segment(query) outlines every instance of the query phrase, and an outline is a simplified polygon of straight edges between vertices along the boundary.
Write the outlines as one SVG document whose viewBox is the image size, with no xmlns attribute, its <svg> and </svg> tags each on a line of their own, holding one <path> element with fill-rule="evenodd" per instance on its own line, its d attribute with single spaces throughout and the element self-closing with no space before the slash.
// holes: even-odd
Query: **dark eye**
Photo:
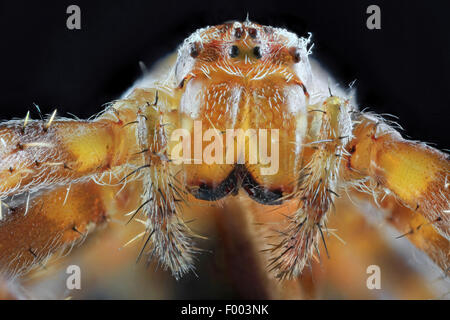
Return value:
<svg viewBox="0 0 450 320">
<path fill-rule="evenodd" d="M 260 47 L 256 46 L 258 47 L 254 47 L 253 52 L 253 53 L 255 57 L 255 58 L 260 59 L 262 57 Z"/>
<path fill-rule="evenodd" d="M 230 57 L 234 58 L 238 56 L 239 54 L 239 48 L 237 46 L 233 45 L 230 50 Z"/>
<path fill-rule="evenodd" d="M 195 44 L 191 45 L 190 52 L 190 56 L 194 58 L 195 58 L 199 55 L 200 51 L 200 47 L 198 43 L 193 43 Z"/>
<path fill-rule="evenodd" d="M 241 38 L 243 34 L 243 30 L 241 28 L 237 28 L 235 31 L 235 38 L 239 39 Z"/>
<path fill-rule="evenodd" d="M 251 38 L 254 39 L 257 37 L 257 30 L 253 28 L 252 28 L 248 30 L 248 32 Z"/>
<path fill-rule="evenodd" d="M 289 52 L 293 58 L 295 64 L 296 63 L 300 62 L 301 59 L 299 50 L 297 48 L 293 47 L 291 48 L 290 48 Z"/>
</svg>

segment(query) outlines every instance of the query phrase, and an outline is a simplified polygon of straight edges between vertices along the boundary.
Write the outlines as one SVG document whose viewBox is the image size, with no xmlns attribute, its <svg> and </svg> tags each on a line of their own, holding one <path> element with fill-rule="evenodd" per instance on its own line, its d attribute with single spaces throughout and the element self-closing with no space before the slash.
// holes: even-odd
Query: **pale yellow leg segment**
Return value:
<svg viewBox="0 0 450 320">
<path fill-rule="evenodd" d="M 84 176 L 106 171 L 113 167 L 125 164 L 132 159 L 133 155 L 137 150 L 133 148 L 136 139 L 134 130 L 120 122 L 114 122 L 107 119 L 94 122 L 80 121 L 55 121 L 47 128 L 45 122 L 37 121 L 30 122 L 24 127 L 21 121 L 10 121 L 0 125 L 0 196 L 4 197 L 58 184 L 67 184 Z"/>
<path fill-rule="evenodd" d="M 385 125 L 362 115 L 359 124 L 354 131 L 354 138 L 347 147 L 349 154 L 347 158 L 347 164 L 343 169 L 343 174 L 346 180 L 351 181 L 369 176 L 377 188 L 393 193 L 403 204 L 412 210 L 420 213 L 426 218 L 428 222 L 435 226 L 439 233 L 450 240 L 450 189 L 449 185 L 450 173 L 450 162 L 447 155 L 424 144 L 405 140 L 396 132 Z"/>
<path fill-rule="evenodd" d="M 138 124 L 140 119 L 146 119 L 152 129 L 159 115 L 155 105 L 158 101 L 167 103 L 169 97 L 163 93 L 157 94 L 157 90 L 150 90 L 136 89 L 125 99 L 117 101 L 104 113 L 97 119 L 92 121 L 60 120 L 53 115 L 46 121 L 32 121 L 27 118 L 23 121 L 17 120 L 0 123 L 0 199 L 8 196 L 59 184 L 67 184 L 83 177 L 102 172 L 135 161 L 138 153 L 142 151 L 138 147 Z"/>
</svg>

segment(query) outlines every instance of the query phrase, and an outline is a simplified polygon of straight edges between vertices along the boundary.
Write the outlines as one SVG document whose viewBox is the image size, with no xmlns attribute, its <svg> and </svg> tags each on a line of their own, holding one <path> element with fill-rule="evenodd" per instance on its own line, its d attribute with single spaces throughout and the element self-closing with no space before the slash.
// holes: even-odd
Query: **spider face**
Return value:
<svg viewBox="0 0 450 320">
<path fill-rule="evenodd" d="M 6 216 L 0 223 L 0 268 L 13 275 L 24 273 L 60 249 L 73 245 L 76 239 L 83 239 L 92 226 L 102 224 L 112 214 L 126 214 L 128 222 L 142 223 L 145 229 L 126 243 L 143 240 L 138 259 L 154 260 L 178 278 L 193 270 L 198 236 L 190 227 L 184 214 L 189 211 L 190 193 L 200 199 L 214 201 L 243 189 L 256 202 L 278 206 L 272 209 L 251 201 L 249 206 L 244 205 L 241 197 L 226 198 L 214 217 L 205 215 L 231 230 L 228 240 L 250 244 L 245 249 L 251 259 L 240 262 L 253 274 L 267 266 L 267 273 L 281 279 L 296 279 L 314 258 L 320 258 L 320 241 L 328 255 L 325 239 L 334 231 L 327 228 L 327 218 L 334 207 L 339 212 L 339 194 L 367 192 L 381 202 L 389 197 L 396 202 L 386 220 L 423 251 L 444 271 L 449 268 L 450 204 L 449 182 L 450 163 L 446 154 L 422 144 L 406 140 L 379 116 L 361 111 L 351 104 L 345 92 L 330 96 L 327 81 L 321 77 L 320 70 L 312 69 L 308 57 L 308 39 L 300 38 L 286 30 L 262 26 L 246 21 L 232 23 L 201 29 L 188 38 L 179 49 L 176 63 L 169 59 L 169 73 L 154 73 L 137 84 L 125 98 L 117 101 L 96 118 L 88 121 L 55 118 L 56 112 L 45 121 L 25 119 L 0 123 L 0 209 Z M 239 255 L 232 249 L 229 255 L 234 258 Z M 241 245 L 225 244 L 240 250 Z M 263 252 L 262 260 L 255 257 Z"/>
<path fill-rule="evenodd" d="M 217 147 L 212 157 L 217 161 L 203 165 L 201 160 L 190 166 L 185 176 L 188 186 L 199 187 L 193 192 L 196 197 L 206 200 L 216 200 L 243 187 L 252 198 L 261 203 L 276 204 L 281 196 L 293 192 L 292 175 L 298 174 L 301 151 L 301 145 L 304 141 L 307 130 L 307 114 L 306 107 L 309 99 L 308 86 L 311 78 L 306 46 L 308 41 L 284 30 L 247 22 L 241 23 L 235 22 L 200 30 L 189 37 L 180 49 L 176 69 L 177 82 L 182 93 L 180 108 L 181 113 L 181 126 L 194 136 L 195 124 L 201 124 L 201 128 L 196 127 L 203 136 L 208 130 L 217 130 L 212 139 L 207 133 L 209 139 L 214 140 L 229 138 L 228 133 L 244 133 L 243 149 L 232 147 L 236 152 L 230 153 L 229 139 L 220 146 L 220 156 Z M 268 130 L 267 136 L 258 135 L 261 129 Z M 249 145 L 253 143 L 258 144 L 253 151 Z M 259 154 L 262 149 L 267 149 L 266 154 Z M 208 152 L 204 147 L 198 154 Z M 258 153 L 252 160 L 252 152 Z M 268 169 L 264 173 L 260 167 Z M 199 160 L 197 155 L 193 161 Z M 195 148 L 194 141 L 191 149 Z M 267 167 L 269 161 L 271 166 Z"/>
</svg>

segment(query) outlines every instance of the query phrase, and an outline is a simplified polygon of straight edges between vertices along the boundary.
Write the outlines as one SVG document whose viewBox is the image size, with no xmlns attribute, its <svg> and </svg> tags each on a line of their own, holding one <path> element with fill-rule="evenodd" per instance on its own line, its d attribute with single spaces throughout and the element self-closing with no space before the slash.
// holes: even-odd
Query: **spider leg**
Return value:
<svg viewBox="0 0 450 320">
<path fill-rule="evenodd" d="M 7 275 L 12 276 L 23 274 L 38 264 L 43 265 L 48 257 L 63 248 L 70 247 L 87 236 L 88 232 L 98 225 L 105 223 L 110 215 L 116 212 L 126 212 L 129 199 L 134 198 L 132 184 L 128 184 L 118 195 L 121 186 L 101 186 L 92 181 L 72 184 L 69 189 L 65 186 L 46 191 L 42 190 L 28 200 L 13 199 L 5 209 L 5 201 L 3 205 L 4 218 L 0 223 L 0 270 Z"/>
<path fill-rule="evenodd" d="M 449 270 L 450 264 L 450 242 L 436 230 L 433 226 L 423 215 L 404 206 L 397 201 L 392 195 L 386 196 L 383 200 L 379 201 L 375 204 L 373 198 L 365 193 L 355 191 L 350 194 L 356 201 L 363 200 L 368 202 L 372 202 L 374 206 L 378 206 L 385 212 L 384 217 L 387 223 L 399 231 L 399 235 L 396 239 L 406 238 L 420 250 L 426 253 L 431 260 L 444 271 Z"/>
<path fill-rule="evenodd" d="M 178 180 L 176 176 L 180 169 L 170 158 L 168 147 L 170 133 L 176 126 L 178 120 L 176 112 L 170 106 L 179 106 L 179 101 L 173 101 L 178 97 L 169 95 L 163 90 L 159 91 L 155 88 L 148 89 L 135 89 L 129 99 L 142 106 L 139 110 L 136 125 L 139 152 L 136 154 L 141 157 L 142 182 L 143 184 L 142 201 L 130 219 L 136 218 L 140 212 L 146 216 L 146 233 L 144 237 L 144 244 L 138 257 L 138 261 L 145 256 L 148 264 L 154 258 L 163 269 L 169 269 L 177 280 L 187 272 L 194 270 L 194 253 L 199 251 L 192 240 L 198 236 L 191 231 L 182 217 L 182 205 L 186 204 L 188 193 L 182 181 Z"/>
<path fill-rule="evenodd" d="M 120 121 L 113 121 L 106 115 L 94 121 L 57 120 L 41 121 L 22 121 L 16 120 L 0 123 L 0 199 L 16 194 L 35 191 L 40 188 L 72 183 L 91 175 L 107 171 L 114 167 L 130 162 L 133 153 L 138 152 L 132 147 L 136 145 L 134 129 L 130 126 L 124 127 L 126 119 L 131 117 L 125 114 Z"/>
<path fill-rule="evenodd" d="M 365 187 L 375 193 L 392 193 L 404 205 L 413 211 L 421 214 L 429 223 L 433 225 L 440 234 L 448 240 L 450 239 L 450 190 L 449 186 L 450 172 L 450 163 L 448 155 L 424 144 L 405 140 L 397 132 L 382 121 L 371 115 L 362 114 L 356 120 L 357 124 L 353 132 L 354 137 L 347 147 L 348 153 L 345 157 L 346 164 L 342 166 L 342 176 L 347 183 L 355 185 Z M 361 181 L 368 178 L 366 182 Z"/>
<path fill-rule="evenodd" d="M 174 179 L 167 150 L 167 136 L 165 132 L 170 129 L 172 110 L 168 110 L 167 106 L 176 104 L 171 100 L 177 98 L 155 88 L 148 89 L 136 89 L 124 99 L 119 100 L 93 121 L 78 121 L 62 119 L 56 119 L 54 113 L 48 121 L 31 121 L 27 118 L 23 121 L 10 121 L 0 124 L 0 199 L 5 200 L 12 196 L 32 194 L 40 190 L 65 185 L 75 186 L 91 178 L 102 179 L 102 174 L 112 170 L 119 175 L 124 173 L 124 178 L 116 183 L 133 181 L 137 172 L 145 185 L 142 197 L 146 202 L 142 209 L 147 217 L 147 239 L 141 255 L 145 253 L 150 257 L 157 256 L 164 268 L 170 268 L 177 277 L 193 269 L 193 252 L 197 250 L 192 246 L 191 239 L 194 235 L 180 217 L 177 201 L 182 201 L 183 187 Z M 44 212 L 57 212 L 57 205 L 52 205 L 58 192 L 66 192 L 64 187 L 48 192 L 44 192 L 30 201 L 28 199 L 17 209 L 20 214 L 43 219 L 49 215 L 39 217 L 39 204 Z M 47 255 L 55 247 L 60 246 L 66 242 L 62 240 L 53 240 L 58 242 L 57 246 L 52 243 L 50 249 L 44 248 L 42 253 L 28 250 L 31 257 L 26 258 L 22 249 L 4 245 L 21 256 L 17 264 L 27 266 Z M 62 238 L 61 228 L 67 225 L 53 226 L 50 220 L 48 226 L 43 225 L 46 220 L 39 222 L 39 228 L 35 228 L 36 236 L 45 237 L 38 232 L 47 233 L 49 239 L 56 239 L 56 234 L 51 234 L 52 229 Z M 79 197 L 79 202 L 92 204 L 85 208 L 89 219 L 91 213 L 97 212 L 94 205 L 97 193 L 95 190 L 85 198 Z M 3 228 L 18 228 L 23 219 L 18 219 L 16 224 L 2 223 Z M 126 175 L 126 168 L 135 169 Z M 7 229 L 1 235 L 8 238 Z M 58 205 L 68 204 L 58 200 Z M 74 234 L 78 234 L 77 230 L 68 231 Z M 37 242 L 40 248 L 45 244 Z M 146 251 L 150 245 L 154 249 Z M 84 219 L 81 213 L 79 219 Z"/>
<path fill-rule="evenodd" d="M 310 106 L 310 126 L 308 137 L 304 144 L 305 149 L 302 156 L 303 163 L 301 172 L 297 179 L 298 190 L 290 197 L 299 201 L 296 209 L 292 211 L 286 220 L 286 226 L 278 231 L 280 241 L 272 242 L 272 256 L 270 266 L 270 270 L 276 271 L 277 277 L 281 279 L 297 277 L 307 264 L 318 246 L 319 241 L 323 241 L 326 254 L 328 255 L 324 234 L 325 225 L 328 211 L 333 207 L 333 200 L 337 195 L 336 190 L 342 151 L 350 136 L 351 119 L 347 110 L 349 106 L 347 102 L 337 97 L 330 97 L 322 103 Z"/>
<path fill-rule="evenodd" d="M 261 273 L 269 263 L 270 256 L 265 254 L 275 238 L 273 231 L 279 224 L 283 224 L 286 216 L 296 210 L 296 204 L 287 202 L 281 206 L 270 207 L 248 201 L 248 199 L 238 199 L 223 208 L 218 208 L 215 216 L 221 241 L 226 257 L 226 265 L 230 280 L 243 298 L 252 298 L 255 293 L 248 288 L 260 287 L 260 292 L 273 299 L 285 298 L 290 299 L 307 298 L 330 298 L 322 296 L 323 292 L 329 292 L 331 287 L 337 292 L 346 292 L 345 298 L 354 299 L 373 299 L 381 292 L 377 290 L 369 290 L 366 283 L 369 276 L 367 269 L 371 264 L 381 267 L 381 287 L 383 293 L 399 299 L 426 299 L 435 298 L 438 293 L 415 267 L 407 262 L 392 245 L 392 241 L 400 241 L 393 238 L 388 240 L 382 233 L 380 229 L 370 224 L 362 213 L 362 209 L 356 206 L 343 195 L 334 202 L 336 211 L 329 214 L 327 225 L 323 230 L 330 255 L 330 259 L 324 254 L 325 250 L 323 242 L 318 244 L 321 254 L 314 252 L 314 256 L 298 277 L 283 281 L 278 281 L 268 273 L 261 277 Z"/>
<path fill-rule="evenodd" d="M 352 201 L 344 194 L 335 202 L 336 212 L 329 215 L 328 228 L 325 232 L 329 249 L 331 253 L 331 258 L 322 257 L 320 263 L 314 262 L 313 268 L 315 281 L 319 292 L 324 288 L 334 287 L 334 292 L 345 293 L 343 298 L 354 299 L 373 299 L 387 296 L 396 299 L 434 299 L 446 291 L 442 287 L 443 283 L 430 283 L 441 275 L 435 267 L 435 278 L 429 277 L 433 274 L 427 264 L 418 264 L 413 262 L 409 254 L 405 254 L 405 246 L 399 244 L 403 240 L 396 239 L 392 233 L 387 232 L 387 225 L 373 218 L 367 219 L 369 208 L 374 209 L 376 208 L 366 201 L 364 205 L 355 205 L 359 200 L 352 191 L 349 195 Z M 369 290 L 367 282 L 373 273 L 367 271 L 369 266 L 378 266 L 380 271 L 380 290 Z"/>
</svg>

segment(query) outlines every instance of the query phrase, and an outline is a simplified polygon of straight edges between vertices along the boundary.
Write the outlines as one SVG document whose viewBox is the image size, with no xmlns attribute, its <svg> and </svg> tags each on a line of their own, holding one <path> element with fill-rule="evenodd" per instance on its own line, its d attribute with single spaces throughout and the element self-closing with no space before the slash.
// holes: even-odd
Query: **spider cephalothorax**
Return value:
<svg viewBox="0 0 450 320">
<path fill-rule="evenodd" d="M 229 199 L 242 189 L 256 202 L 274 206 L 287 205 L 288 212 L 279 218 L 266 245 L 270 268 L 280 278 L 291 278 L 299 275 L 324 238 L 327 215 L 341 190 L 359 189 L 375 195 L 391 194 L 406 207 L 417 212 L 423 222 L 434 226 L 420 231 L 412 241 L 444 269 L 448 268 L 449 208 L 448 175 L 450 166 L 446 155 L 423 144 L 406 141 L 380 117 L 359 111 L 344 93 L 331 94 L 327 82 L 317 76 L 309 61 L 309 41 L 285 30 L 260 25 L 248 21 L 229 23 L 198 30 L 180 46 L 176 62 L 171 62 L 167 72 L 152 75 L 137 83 L 129 95 L 115 102 L 92 122 L 51 117 L 47 122 L 26 120 L 5 121 L 0 127 L 1 148 L 0 153 L 0 194 L 4 218 L 0 226 L 0 261 L 4 269 L 17 273 L 23 272 L 59 248 L 72 243 L 92 225 L 104 221 L 109 214 L 108 199 L 115 197 L 101 185 L 117 185 L 124 198 L 140 196 L 141 202 L 130 214 L 132 219 L 142 215 L 146 230 L 138 236 L 145 239 L 141 254 L 155 259 L 177 277 L 192 269 L 196 247 L 192 241 L 196 236 L 181 217 L 185 206 L 194 201 Z M 15 236 L 29 227 L 28 236 L 15 240 Z M 70 214 L 61 217 L 57 214 L 60 205 Z"/>
<path fill-rule="evenodd" d="M 272 159 L 280 163 L 273 164 L 271 172 L 259 171 L 262 161 L 251 161 L 249 153 L 239 154 L 239 150 L 234 154 L 227 153 L 226 143 L 222 143 L 223 147 L 222 154 L 212 166 L 202 166 L 203 160 L 195 158 L 185 176 L 189 185 L 202 186 L 195 195 L 206 200 L 215 200 L 231 192 L 230 187 L 240 181 L 243 188 L 247 190 L 250 196 L 263 203 L 273 201 L 285 194 L 293 192 L 293 176 L 298 175 L 301 145 L 306 140 L 307 126 L 307 105 L 310 98 L 306 87 L 310 87 L 311 79 L 307 48 L 308 41 L 284 30 L 266 27 L 251 23 L 240 23 L 236 22 L 201 30 L 192 35 L 179 50 L 178 61 L 175 68 L 175 77 L 182 95 L 179 108 L 181 116 L 180 126 L 194 134 L 195 122 L 201 123 L 202 134 L 209 129 L 215 129 L 218 135 L 214 139 L 221 139 L 233 130 L 253 130 L 266 129 L 279 136 L 268 136 L 268 140 L 278 139 L 273 146 L 272 155 L 278 151 L 284 156 L 280 159 Z"/>
</svg>

